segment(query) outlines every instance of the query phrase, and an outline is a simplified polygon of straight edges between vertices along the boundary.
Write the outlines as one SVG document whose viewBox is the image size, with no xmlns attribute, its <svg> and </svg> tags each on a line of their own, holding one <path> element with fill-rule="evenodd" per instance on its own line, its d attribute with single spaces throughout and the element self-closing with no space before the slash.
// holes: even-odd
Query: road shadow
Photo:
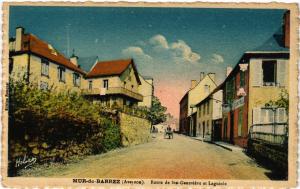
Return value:
<svg viewBox="0 0 300 189">
<path fill-rule="evenodd" d="M 246 149 L 245 151 L 243 151 L 247 156 L 251 158 L 252 163 L 256 164 L 258 167 L 262 167 L 270 171 L 264 173 L 269 179 L 274 180 L 281 180 L 283 181 L 288 180 L 288 171 L 281 168 L 274 163 L 267 159 L 262 157 L 254 157 L 247 153 Z"/>
</svg>

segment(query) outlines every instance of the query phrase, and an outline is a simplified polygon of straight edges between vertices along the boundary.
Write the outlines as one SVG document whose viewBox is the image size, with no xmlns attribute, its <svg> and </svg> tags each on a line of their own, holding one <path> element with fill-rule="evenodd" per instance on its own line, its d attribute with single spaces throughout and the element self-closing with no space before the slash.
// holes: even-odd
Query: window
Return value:
<svg viewBox="0 0 300 189">
<path fill-rule="evenodd" d="M 245 85 L 245 72 L 241 71 L 240 74 L 240 87 L 244 87 Z"/>
<path fill-rule="evenodd" d="M 58 80 L 61 82 L 65 82 L 65 68 L 63 67 L 58 67 Z"/>
<path fill-rule="evenodd" d="M 264 61 L 262 62 L 263 78 L 263 85 L 266 86 L 275 86 L 276 80 L 276 61 L 272 60 L 267 60 L 269 61 Z"/>
<path fill-rule="evenodd" d="M 46 76 L 49 77 L 49 62 L 47 60 L 43 59 L 41 61 L 41 74 L 42 76 Z"/>
<path fill-rule="evenodd" d="M 204 103 L 203 106 L 203 115 L 207 114 L 206 113 L 206 103 Z"/>
<path fill-rule="evenodd" d="M 106 78 L 104 81 L 103 79 L 103 88 L 109 89 L 108 88 L 109 86 L 108 81 Z"/>
<path fill-rule="evenodd" d="M 239 137 L 242 136 L 242 132 L 243 118 L 243 107 L 239 109 L 238 116 L 238 135 Z"/>
<path fill-rule="evenodd" d="M 73 73 L 73 82 L 74 86 L 75 86 L 79 87 L 80 85 L 80 75 L 77 73 Z"/>
<path fill-rule="evenodd" d="M 48 90 L 48 83 L 46 82 L 41 81 L 40 84 L 40 89 L 43 90 Z"/>
<path fill-rule="evenodd" d="M 93 86 L 92 85 L 93 83 L 91 79 L 89 82 L 88 88 L 89 86 L 89 90 L 92 90 Z"/>
<path fill-rule="evenodd" d="M 231 103 L 234 97 L 235 93 L 234 94 L 235 89 L 234 88 L 234 84 L 235 78 L 232 78 L 232 79 L 226 82 L 226 98 L 225 96 L 226 103 Z"/>
</svg>

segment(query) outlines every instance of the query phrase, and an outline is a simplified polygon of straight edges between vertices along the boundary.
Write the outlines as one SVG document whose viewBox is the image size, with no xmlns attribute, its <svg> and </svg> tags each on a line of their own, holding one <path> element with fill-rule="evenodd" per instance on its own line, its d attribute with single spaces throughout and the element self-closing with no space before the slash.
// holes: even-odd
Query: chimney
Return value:
<svg viewBox="0 0 300 189">
<path fill-rule="evenodd" d="M 15 47 L 15 51 L 21 51 L 22 49 L 22 37 L 24 33 L 24 28 L 22 27 L 17 27 L 16 30 L 16 34 Z"/>
<path fill-rule="evenodd" d="M 79 57 L 75 56 L 75 51 L 73 48 L 73 53 L 71 57 L 70 56 L 70 61 L 76 66 L 78 66 L 78 60 L 77 62 L 78 58 Z"/>
<path fill-rule="evenodd" d="M 232 70 L 232 67 L 227 67 L 226 74 L 227 77 L 231 72 Z"/>
<path fill-rule="evenodd" d="M 204 77 L 205 72 L 204 74 L 204 72 L 200 72 L 200 82 Z"/>
<path fill-rule="evenodd" d="M 209 77 L 215 82 L 215 73 L 208 73 Z"/>
<path fill-rule="evenodd" d="M 289 10 L 285 12 L 283 19 L 283 35 L 284 47 L 289 48 L 290 46 L 290 12 Z"/>
<path fill-rule="evenodd" d="M 197 83 L 197 81 L 195 80 L 191 80 L 191 89 L 195 87 Z"/>
</svg>

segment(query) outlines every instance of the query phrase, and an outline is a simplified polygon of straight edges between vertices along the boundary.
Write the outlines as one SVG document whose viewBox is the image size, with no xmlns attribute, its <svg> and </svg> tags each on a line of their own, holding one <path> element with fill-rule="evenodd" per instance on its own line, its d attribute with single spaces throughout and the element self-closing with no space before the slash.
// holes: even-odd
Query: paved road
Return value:
<svg viewBox="0 0 300 189">
<path fill-rule="evenodd" d="M 26 172 L 26 176 L 42 176 L 65 177 L 88 177 L 107 178 L 112 177 L 125 178 L 172 178 L 201 179 L 269 179 L 265 174 L 271 172 L 261 167 L 258 167 L 256 163 L 239 150 L 229 151 L 213 144 L 210 144 L 179 135 L 174 135 L 174 140 L 163 139 L 163 135 L 158 135 L 152 142 L 131 147 L 116 150 L 100 155 L 90 156 L 78 162 L 65 165 L 57 165 L 50 168 L 41 168 Z"/>
</svg>

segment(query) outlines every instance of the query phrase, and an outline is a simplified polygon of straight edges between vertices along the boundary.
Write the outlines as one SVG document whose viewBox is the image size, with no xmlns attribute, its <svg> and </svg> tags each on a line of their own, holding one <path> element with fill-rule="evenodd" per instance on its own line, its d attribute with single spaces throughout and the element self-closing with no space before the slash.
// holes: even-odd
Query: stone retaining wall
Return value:
<svg viewBox="0 0 300 189">
<path fill-rule="evenodd" d="M 122 144 L 123 146 L 127 146 L 139 144 L 147 142 L 151 140 L 150 130 L 151 128 L 151 123 L 149 120 L 135 116 L 119 112 L 119 121 L 121 132 L 121 138 Z"/>
<path fill-rule="evenodd" d="M 266 143 L 262 141 L 250 140 L 249 138 L 248 145 L 248 153 L 252 156 L 259 160 L 262 160 L 270 165 L 272 165 L 272 169 L 279 171 L 283 173 L 287 174 L 288 168 L 288 147 L 283 145 L 273 145 Z"/>
</svg>

